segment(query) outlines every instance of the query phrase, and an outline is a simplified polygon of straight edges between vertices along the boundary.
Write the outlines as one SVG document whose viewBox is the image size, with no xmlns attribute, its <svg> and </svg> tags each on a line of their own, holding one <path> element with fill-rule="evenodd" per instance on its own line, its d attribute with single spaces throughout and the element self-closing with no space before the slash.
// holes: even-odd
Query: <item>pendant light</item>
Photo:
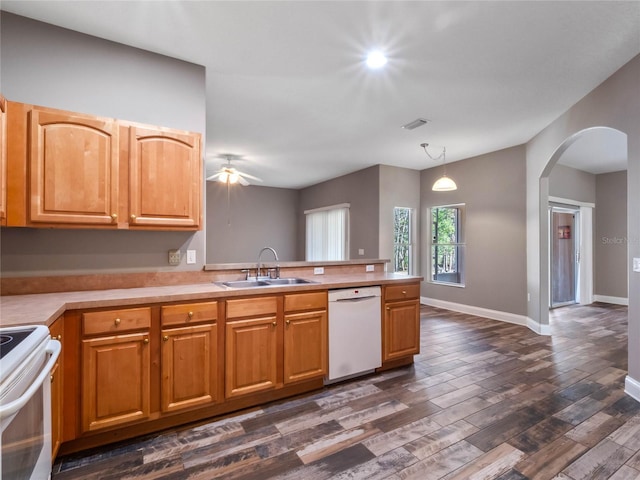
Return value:
<svg viewBox="0 0 640 480">
<path fill-rule="evenodd" d="M 457 186 L 454 180 L 446 175 L 446 147 L 443 147 L 442 152 L 439 156 L 435 157 L 431 156 L 426 148 L 430 145 L 427 143 L 423 143 L 419 145 L 423 148 L 425 152 L 432 160 L 437 161 L 441 158 L 443 159 L 443 175 L 435 181 L 431 190 L 440 192 L 445 191 L 452 191 L 457 190 Z"/>
</svg>

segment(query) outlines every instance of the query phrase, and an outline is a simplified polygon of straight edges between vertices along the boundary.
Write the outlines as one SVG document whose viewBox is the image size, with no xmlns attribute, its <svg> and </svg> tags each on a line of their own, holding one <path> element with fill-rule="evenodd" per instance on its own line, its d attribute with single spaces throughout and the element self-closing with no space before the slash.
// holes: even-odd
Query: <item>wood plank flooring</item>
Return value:
<svg viewBox="0 0 640 480">
<path fill-rule="evenodd" d="M 538 336 L 527 328 L 429 307 L 421 308 L 421 352 L 412 366 L 327 387 L 318 392 L 248 410 L 208 423 L 177 429 L 57 459 L 52 479 L 268 479 L 470 479 L 529 480 L 640 479 L 640 404 L 623 393 L 627 364 L 627 307 L 595 304 L 560 308 L 551 312 L 551 336 Z"/>
</svg>

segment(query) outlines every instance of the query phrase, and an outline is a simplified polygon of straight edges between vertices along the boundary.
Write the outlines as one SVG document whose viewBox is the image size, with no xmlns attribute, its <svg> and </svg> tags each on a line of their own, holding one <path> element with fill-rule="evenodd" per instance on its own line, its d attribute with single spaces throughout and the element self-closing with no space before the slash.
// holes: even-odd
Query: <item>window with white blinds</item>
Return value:
<svg viewBox="0 0 640 480">
<path fill-rule="evenodd" d="M 306 221 L 306 261 L 314 261 L 347 260 L 349 251 L 348 247 L 349 229 L 349 204 L 342 204 L 333 206 L 305 211 Z"/>
</svg>

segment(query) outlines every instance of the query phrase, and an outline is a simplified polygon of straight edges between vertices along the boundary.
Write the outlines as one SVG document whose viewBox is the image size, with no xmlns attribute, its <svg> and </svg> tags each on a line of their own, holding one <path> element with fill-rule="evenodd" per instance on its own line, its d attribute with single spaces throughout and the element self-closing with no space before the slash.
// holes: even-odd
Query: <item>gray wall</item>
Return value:
<svg viewBox="0 0 640 480">
<path fill-rule="evenodd" d="M 431 188 L 436 179 L 442 174 L 442 168 L 431 168 L 421 172 L 421 218 L 427 219 L 427 208 L 462 203 L 466 204 L 465 237 L 465 288 L 430 283 L 427 277 L 430 258 L 427 248 L 427 221 L 423 222 L 421 231 L 422 273 L 427 281 L 422 283 L 421 296 L 519 315 L 526 315 L 525 195 L 523 187 L 525 179 L 525 146 L 519 146 L 449 164 L 447 168 L 447 174 L 457 182 L 458 190 L 451 192 L 433 192 Z"/>
<path fill-rule="evenodd" d="M 297 218 L 299 195 L 297 190 L 256 186 L 252 185 L 245 187 L 239 185 L 231 186 L 229 190 L 229 196 L 227 200 L 227 186 L 218 182 L 207 182 L 206 194 L 207 223 L 206 237 L 207 245 L 207 263 L 231 263 L 252 261 L 256 260 L 260 249 L 265 246 L 270 246 L 276 250 L 280 260 L 304 260 L 297 257 Z M 265 259 L 271 261 L 272 255 L 265 253 Z"/>
<path fill-rule="evenodd" d="M 640 90 L 637 85 L 640 78 L 640 56 L 639 54 L 601 84 L 527 143 L 527 284 L 531 299 L 528 310 L 528 318 L 542 326 L 548 325 L 548 250 L 544 241 L 548 236 L 548 225 L 545 219 L 548 191 L 548 175 L 559 156 L 564 145 L 571 144 L 583 130 L 594 127 L 614 128 L 627 135 L 628 167 L 627 173 L 628 241 L 627 267 L 631 267 L 632 257 L 640 258 L 640 182 Z M 628 313 L 629 351 L 629 384 L 634 386 L 636 396 L 640 398 L 640 273 L 628 269 L 629 307 Z"/>
<path fill-rule="evenodd" d="M 205 133 L 205 71 L 203 67 L 2 12 L 1 17 L 1 86 L 3 95 L 9 100 L 67 110 Z M 201 269 L 204 262 L 204 231 L 193 233 L 69 230 L 2 228 L 1 270 L 4 276 L 118 271 L 178 270 Z M 180 267 L 168 267 L 168 249 L 180 248 L 184 254 L 187 248 L 197 250 L 197 264 L 187 266 L 184 259 Z"/>
<path fill-rule="evenodd" d="M 379 258 L 393 260 L 394 244 L 393 232 L 394 224 L 394 207 L 404 207 L 414 209 L 414 222 L 416 247 L 413 252 L 414 258 L 414 274 L 419 274 L 420 268 L 419 245 L 420 219 L 420 171 L 384 165 L 381 165 L 379 183 L 380 196 L 379 213 Z M 389 271 L 393 271 L 393 265 L 388 265 Z"/>
<path fill-rule="evenodd" d="M 551 172 L 549 179 L 549 195 L 562 198 L 588 203 L 596 203 L 596 175 L 580 170 L 562 165 L 556 164 Z"/>
<path fill-rule="evenodd" d="M 367 258 L 378 258 L 379 246 L 378 236 L 379 228 L 379 188 L 380 166 L 374 166 L 315 185 L 301 190 L 298 219 L 298 228 L 301 233 L 298 240 L 298 258 L 305 259 L 305 240 L 304 236 L 305 226 L 304 211 L 344 203 L 350 203 L 350 259 Z M 364 249 L 364 255 L 358 255 L 358 249 Z"/>
<path fill-rule="evenodd" d="M 611 173 L 596 175 L 595 237 L 594 248 L 595 264 L 594 293 L 598 295 L 624 298 L 628 298 L 627 246 L 629 238 L 627 232 L 627 171 L 620 171 Z"/>
</svg>

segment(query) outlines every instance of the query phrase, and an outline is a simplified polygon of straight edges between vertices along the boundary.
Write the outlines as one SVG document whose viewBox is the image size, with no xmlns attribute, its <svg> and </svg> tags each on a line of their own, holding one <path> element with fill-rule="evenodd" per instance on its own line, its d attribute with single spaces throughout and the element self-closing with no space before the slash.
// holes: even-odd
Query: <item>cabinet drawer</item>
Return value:
<svg viewBox="0 0 640 480">
<path fill-rule="evenodd" d="M 285 312 L 298 311 L 302 310 L 323 309 L 327 309 L 327 291 L 318 292 L 295 294 L 290 294 L 284 295 L 284 308 Z"/>
<path fill-rule="evenodd" d="M 226 316 L 228 319 L 278 313 L 277 312 L 278 297 L 258 297 L 256 298 L 252 298 L 232 300 L 227 300 L 226 305 Z"/>
<path fill-rule="evenodd" d="M 149 329 L 151 322 L 151 310 L 147 307 L 142 308 L 137 308 L 85 313 L 82 316 L 82 326 L 84 335 L 90 335 L 104 333 L 117 333 L 134 330 L 145 329 Z"/>
<path fill-rule="evenodd" d="M 385 301 L 410 299 L 415 298 L 419 298 L 420 292 L 420 287 L 418 283 L 412 284 L 394 285 L 385 287 Z"/>
<path fill-rule="evenodd" d="M 161 322 L 163 327 L 174 325 L 182 325 L 195 323 L 205 321 L 217 320 L 217 302 L 213 302 L 209 302 L 163 306 L 161 308 Z"/>
</svg>

